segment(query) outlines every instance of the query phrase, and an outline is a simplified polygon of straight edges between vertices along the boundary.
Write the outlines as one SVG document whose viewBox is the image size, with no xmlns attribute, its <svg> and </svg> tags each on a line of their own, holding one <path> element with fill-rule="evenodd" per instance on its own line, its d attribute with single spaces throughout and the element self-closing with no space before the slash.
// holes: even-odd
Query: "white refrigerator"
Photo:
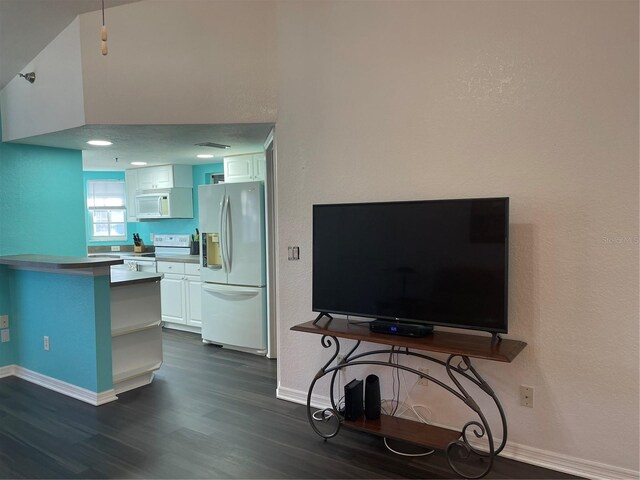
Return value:
<svg viewBox="0 0 640 480">
<path fill-rule="evenodd" d="M 262 182 L 215 184 L 198 186 L 199 225 L 201 233 L 200 259 L 202 287 L 202 337 L 204 341 L 243 351 L 264 355 L 267 349 L 266 287 L 264 189 Z"/>
</svg>

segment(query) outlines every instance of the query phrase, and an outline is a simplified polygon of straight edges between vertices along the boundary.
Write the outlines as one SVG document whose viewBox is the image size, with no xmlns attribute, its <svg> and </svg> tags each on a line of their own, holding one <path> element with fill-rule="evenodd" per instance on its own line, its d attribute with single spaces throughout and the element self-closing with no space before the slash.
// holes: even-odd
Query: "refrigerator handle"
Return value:
<svg viewBox="0 0 640 480">
<path fill-rule="evenodd" d="M 219 219 L 220 245 L 221 260 L 224 270 L 226 271 L 225 251 L 224 232 L 224 206 L 226 199 L 226 194 L 220 202 Z"/>
<path fill-rule="evenodd" d="M 231 231 L 232 227 L 231 220 L 230 203 L 230 199 L 227 195 L 226 210 L 226 225 L 225 234 L 226 238 L 227 258 L 227 264 L 228 272 L 230 272 L 232 268 L 233 249 L 233 245 Z"/>
<path fill-rule="evenodd" d="M 228 273 L 230 269 L 229 258 L 229 249 L 227 231 L 228 226 L 227 211 L 227 207 L 229 200 L 228 195 L 225 195 L 222 205 L 221 210 L 221 237 L 222 257 L 226 272 Z"/>
</svg>

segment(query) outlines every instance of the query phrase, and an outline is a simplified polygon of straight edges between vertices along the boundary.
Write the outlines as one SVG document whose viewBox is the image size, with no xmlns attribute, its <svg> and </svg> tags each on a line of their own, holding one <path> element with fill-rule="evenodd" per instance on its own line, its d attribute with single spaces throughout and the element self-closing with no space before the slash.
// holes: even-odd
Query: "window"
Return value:
<svg viewBox="0 0 640 480">
<path fill-rule="evenodd" d="M 125 195 L 125 185 L 124 181 L 114 180 L 89 180 L 87 184 L 87 207 L 89 211 L 89 218 L 91 234 L 91 240 L 96 241 L 127 240 L 126 223 Z"/>
</svg>

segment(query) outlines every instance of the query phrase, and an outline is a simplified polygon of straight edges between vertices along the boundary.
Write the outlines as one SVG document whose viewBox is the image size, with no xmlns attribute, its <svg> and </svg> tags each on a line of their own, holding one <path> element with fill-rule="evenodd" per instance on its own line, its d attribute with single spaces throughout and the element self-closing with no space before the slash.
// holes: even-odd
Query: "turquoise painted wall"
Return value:
<svg viewBox="0 0 640 480">
<path fill-rule="evenodd" d="M 81 151 L 5 143 L 0 142 L 0 255 L 34 253 L 55 255 L 84 256 L 86 252 Z M 0 343 L 0 366 L 17 363 L 19 333 L 16 328 L 18 323 L 13 313 L 10 291 L 13 272 L 0 265 L 0 314 L 9 314 L 11 342 Z"/>
<path fill-rule="evenodd" d="M 86 245 L 83 192 L 82 159 L 80 151 L 14 144 L 0 143 L 0 254 L 5 255 L 32 253 L 55 255 L 82 256 L 86 255 Z"/>
<path fill-rule="evenodd" d="M 12 314 L 17 320 L 12 327 L 17 353 L 17 364 L 25 368 L 94 392 L 101 392 L 112 388 L 111 330 L 110 315 L 110 288 L 108 275 L 98 277 L 18 270 L 11 270 L 11 294 Z M 51 350 L 45 351 L 43 347 L 43 336 L 49 336 Z"/>
<path fill-rule="evenodd" d="M 85 233 L 87 245 L 91 246 L 108 244 L 111 245 L 133 245 L 132 237 L 133 233 L 138 233 L 146 245 L 152 245 L 150 238 L 151 234 L 190 234 L 195 232 L 195 229 L 198 225 L 198 196 L 197 194 L 198 186 L 207 183 L 207 174 L 214 173 L 223 173 L 224 168 L 222 163 L 213 163 L 215 164 L 195 165 L 192 167 L 194 195 L 194 219 L 172 219 L 148 221 L 132 222 L 127 222 L 127 234 L 129 238 L 127 241 L 119 242 L 110 241 L 106 242 L 96 242 L 90 240 L 90 232 L 88 226 L 88 214 L 85 207 L 85 214 L 87 227 Z M 85 193 L 87 180 L 106 179 L 124 180 L 124 172 L 120 171 L 103 171 L 99 172 L 91 171 L 87 171 L 83 173 Z"/>
</svg>

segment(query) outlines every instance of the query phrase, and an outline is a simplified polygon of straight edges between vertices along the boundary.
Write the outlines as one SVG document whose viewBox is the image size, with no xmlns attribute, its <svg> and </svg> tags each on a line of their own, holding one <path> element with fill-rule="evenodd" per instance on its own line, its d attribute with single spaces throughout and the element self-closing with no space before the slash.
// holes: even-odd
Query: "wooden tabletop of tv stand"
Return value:
<svg viewBox="0 0 640 480">
<path fill-rule="evenodd" d="M 503 362 L 510 362 L 524 349 L 527 343 L 517 340 L 505 339 L 492 343 L 491 336 L 480 334 L 476 335 L 436 330 L 430 335 L 420 338 L 392 335 L 371 332 L 366 324 L 349 323 L 345 318 L 335 318 L 331 320 L 323 318 L 315 326 L 312 321 L 293 326 L 291 330 L 363 341 L 373 343 L 448 354 L 457 354 L 471 357 Z"/>
</svg>

